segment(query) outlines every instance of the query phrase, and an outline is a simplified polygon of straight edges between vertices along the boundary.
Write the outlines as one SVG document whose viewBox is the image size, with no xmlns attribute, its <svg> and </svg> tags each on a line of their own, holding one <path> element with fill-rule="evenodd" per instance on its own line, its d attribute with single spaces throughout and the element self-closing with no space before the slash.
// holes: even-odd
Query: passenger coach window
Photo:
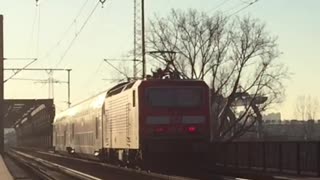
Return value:
<svg viewBox="0 0 320 180">
<path fill-rule="evenodd" d="M 98 139 L 99 133 L 98 134 L 99 124 L 99 120 L 97 116 L 96 118 L 96 139 Z"/>
<path fill-rule="evenodd" d="M 74 135 L 75 127 L 74 126 L 76 125 L 72 124 L 71 128 L 72 126 L 72 139 L 74 139 Z"/>
</svg>

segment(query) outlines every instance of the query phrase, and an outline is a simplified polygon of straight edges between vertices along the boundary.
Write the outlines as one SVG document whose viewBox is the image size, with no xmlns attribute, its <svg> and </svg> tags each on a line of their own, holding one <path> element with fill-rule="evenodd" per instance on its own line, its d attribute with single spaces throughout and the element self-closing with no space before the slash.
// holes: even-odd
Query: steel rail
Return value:
<svg viewBox="0 0 320 180">
<path fill-rule="evenodd" d="M 102 162 L 95 161 L 78 158 L 65 156 L 63 155 L 48 152 L 38 151 L 33 151 L 36 153 L 42 154 L 48 156 L 49 156 L 66 159 L 67 160 L 74 160 L 85 163 L 94 165 L 98 165 L 112 170 L 112 172 L 119 173 L 126 175 L 129 177 L 132 175 L 137 175 L 142 178 L 145 177 L 156 180 L 196 180 L 193 178 L 184 177 L 176 176 L 172 176 L 164 174 L 161 174 L 144 170 L 139 170 L 131 168 L 121 167 L 115 165 L 109 164 Z M 25 156 L 30 156 L 41 161 L 56 165 L 61 166 L 61 165 L 56 164 L 27 154 L 20 151 L 13 150 L 19 153 L 21 153 L 27 155 Z M 81 179 L 81 175 L 78 177 L 76 177 Z M 75 177 L 73 174 L 69 175 Z M 69 172 L 67 171 L 63 171 L 67 173 Z M 64 166 L 63 166 L 61 167 L 68 168 Z M 96 179 L 91 179 L 94 180 L 98 180 Z M 90 178 L 85 178 L 87 179 L 91 178 L 89 177 Z"/>
<path fill-rule="evenodd" d="M 45 179 L 61 179 L 61 177 L 59 178 L 55 178 L 56 174 L 51 172 L 54 171 L 60 174 L 69 176 L 73 178 L 84 180 L 102 180 L 102 179 L 83 173 L 64 166 L 54 163 L 48 161 L 40 158 L 35 157 L 25 153 L 14 150 L 10 150 L 12 151 L 8 154 L 16 160 L 18 160 L 23 164 L 29 167 L 36 174 L 42 178 Z"/>
</svg>

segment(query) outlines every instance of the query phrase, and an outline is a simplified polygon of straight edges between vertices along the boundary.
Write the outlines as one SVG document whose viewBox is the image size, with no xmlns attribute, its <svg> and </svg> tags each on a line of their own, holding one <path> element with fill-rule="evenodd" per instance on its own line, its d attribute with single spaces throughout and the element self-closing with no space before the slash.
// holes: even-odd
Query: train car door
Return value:
<svg viewBox="0 0 320 180">
<path fill-rule="evenodd" d="M 135 117 L 136 99 L 136 92 L 134 89 L 131 96 L 128 96 L 132 98 L 131 101 L 129 98 L 128 102 L 132 101 L 130 102 L 132 103 L 128 103 L 127 106 L 127 136 L 126 141 L 127 139 L 127 144 L 130 148 L 131 147 L 134 140 L 133 133 L 133 129 L 135 126 Z"/>
<path fill-rule="evenodd" d="M 64 149 L 66 147 L 67 141 L 67 128 L 65 128 L 64 131 Z"/>
<path fill-rule="evenodd" d="M 127 144 L 130 148 L 131 136 L 131 125 L 132 127 L 131 122 L 132 118 L 130 117 L 132 116 L 131 113 L 131 106 L 130 108 L 131 104 L 129 102 L 126 107 L 126 120 L 127 118 L 126 127 L 127 125 L 126 130 L 126 138 Z"/>
<path fill-rule="evenodd" d="M 104 125 L 105 139 L 104 137 L 105 141 L 105 146 L 106 148 L 110 148 L 111 146 L 112 139 L 111 124 L 111 120 L 109 114 L 109 112 L 106 108 L 105 111 Z"/>
</svg>

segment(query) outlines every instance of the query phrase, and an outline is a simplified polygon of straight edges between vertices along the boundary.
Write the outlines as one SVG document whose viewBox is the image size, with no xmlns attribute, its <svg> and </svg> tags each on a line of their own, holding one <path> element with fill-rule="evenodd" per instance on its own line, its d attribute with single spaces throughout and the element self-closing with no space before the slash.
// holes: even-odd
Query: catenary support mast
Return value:
<svg viewBox="0 0 320 180">
<path fill-rule="evenodd" d="M 4 62 L 4 50 L 3 25 L 3 15 L 0 15 L 0 77 L 2 84 L 1 82 L 0 89 L 0 154 L 3 155 L 4 151 L 4 111 L 4 79 L 4 72 L 3 68 Z"/>
</svg>

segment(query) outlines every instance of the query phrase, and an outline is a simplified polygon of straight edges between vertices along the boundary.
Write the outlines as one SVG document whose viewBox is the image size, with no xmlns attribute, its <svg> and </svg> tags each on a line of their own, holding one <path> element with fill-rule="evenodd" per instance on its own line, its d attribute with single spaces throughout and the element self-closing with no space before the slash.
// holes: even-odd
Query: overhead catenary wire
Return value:
<svg viewBox="0 0 320 180">
<path fill-rule="evenodd" d="M 87 24 L 97 8 L 100 2 L 101 4 L 105 3 L 100 1 L 102 0 L 99 0 L 95 5 L 93 9 L 92 9 L 82 25 L 81 26 L 79 30 L 75 33 L 75 35 L 66 49 L 63 53 L 59 61 L 54 67 L 55 67 L 59 66 L 61 62 L 62 62 L 69 51 L 74 44 L 76 40 L 84 28 Z M 66 69 L 66 64 L 65 66 L 61 69 Z"/>
<path fill-rule="evenodd" d="M 24 67 L 13 73 L 10 77 L 5 80 L 4 79 L 4 83 L 5 83 L 9 80 L 13 78 L 15 76 L 20 72 L 25 69 L 36 61 L 37 59 L 36 58 L 34 59 L 30 62 L 24 66 Z"/>
<path fill-rule="evenodd" d="M 36 2 L 37 6 L 37 11 L 36 15 L 38 15 L 37 22 L 38 20 L 37 25 L 36 46 L 36 58 L 31 59 L 31 62 L 28 63 L 19 70 L 13 73 L 10 77 L 3 81 L 3 83 L 5 83 L 9 80 L 11 79 L 23 70 L 31 65 L 36 61 L 38 60 L 39 45 L 40 39 L 40 25 L 41 27 L 40 19 L 41 21 L 40 14 L 41 16 L 40 5 L 38 1 Z M 32 31 L 31 36 L 33 36 L 34 27 L 35 23 L 33 23 Z M 34 22 L 36 18 L 36 16 L 35 15 Z M 23 59 L 23 58 L 18 58 L 20 59 L 19 60 Z M 24 58 L 24 59 L 26 59 L 28 58 Z M 16 59 L 18 59 L 17 57 Z"/>
<path fill-rule="evenodd" d="M 227 14 L 226 15 L 230 13 L 228 12 L 233 12 L 233 11 L 243 7 L 244 6 L 245 6 L 251 3 L 253 0 L 249 0 L 245 1 L 244 0 L 240 0 L 240 3 L 238 0 L 238 4 L 237 2 L 234 6 L 231 6 L 231 7 L 224 10 L 223 13 L 223 14 Z"/>
<path fill-rule="evenodd" d="M 38 25 L 37 30 L 36 49 L 36 56 L 38 59 L 39 53 L 40 39 L 40 35 L 41 19 L 41 10 L 40 5 L 39 3 L 37 7 L 38 11 Z"/>
<path fill-rule="evenodd" d="M 24 81 L 48 81 L 48 79 L 39 79 L 25 78 L 11 78 L 11 80 Z"/>
<path fill-rule="evenodd" d="M 207 13 L 209 13 L 215 10 L 216 10 L 231 0 L 223 0 L 222 2 L 215 7 L 207 11 Z"/>
<path fill-rule="evenodd" d="M 259 1 L 260 0 L 255 0 L 251 2 L 245 6 L 239 9 L 233 13 L 227 16 L 230 17 L 231 17 L 246 9 Z"/>
<path fill-rule="evenodd" d="M 32 43 L 35 29 L 36 22 L 38 14 L 38 12 L 39 12 L 37 8 L 39 6 L 36 6 L 35 12 L 34 14 L 32 26 L 30 34 L 30 36 L 29 40 L 27 44 L 27 52 L 25 53 L 29 54 L 31 50 L 32 46 L 33 47 Z"/>
<path fill-rule="evenodd" d="M 8 58 L 3 58 L 3 60 L 8 60 L 21 61 L 28 61 L 36 59 L 37 58 L 21 58 L 15 57 L 12 57 Z"/>
<path fill-rule="evenodd" d="M 49 57 L 55 49 L 57 49 L 62 43 L 70 32 L 77 22 L 79 18 L 83 12 L 85 8 L 89 1 L 90 0 L 85 0 L 78 11 L 77 11 L 76 15 L 73 19 L 69 26 L 67 27 L 66 31 L 64 31 L 60 38 L 54 46 L 47 51 L 44 55 L 45 56 L 40 57 L 40 59 L 45 59 Z M 53 91 L 54 85 L 52 84 L 56 82 L 52 82 L 52 74 L 48 73 L 48 77 L 49 75 L 47 82 L 49 85 L 49 97 L 50 97 L 51 91 L 53 95 Z M 53 90 L 50 90 L 51 89 Z"/>
<path fill-rule="evenodd" d="M 93 83 L 93 80 L 95 76 L 99 73 L 100 73 L 100 69 L 102 68 L 102 63 L 104 63 L 103 59 L 98 65 L 98 66 L 92 75 L 88 77 L 89 78 L 85 81 L 84 85 L 88 85 L 86 86 L 91 87 L 90 84 Z M 89 87 L 88 90 L 89 92 Z"/>
<path fill-rule="evenodd" d="M 247 2 L 240 0 L 242 1 L 238 1 L 238 3 L 237 3 L 233 6 L 232 6 L 229 8 L 224 10 L 223 12 L 224 14 L 228 14 L 228 13 L 233 11 L 237 9 L 239 9 L 239 7 L 244 7 L 242 6 L 247 5 L 250 3 L 248 2 Z M 251 2 L 253 0 L 248 0 Z"/>
<path fill-rule="evenodd" d="M 97 62 L 97 67 L 92 69 L 93 71 L 86 77 L 88 77 L 84 82 L 83 80 L 82 86 L 85 85 L 87 87 L 93 87 L 95 86 L 90 86 L 95 83 L 99 80 L 105 80 L 100 77 L 105 75 L 105 71 L 101 71 L 101 70 L 104 66 L 101 65 L 104 63 L 105 63 L 103 59 Z M 99 18 L 100 24 L 103 25 L 104 23 L 104 21 L 103 21 L 106 17 L 108 11 L 106 10 L 102 10 L 100 15 Z M 87 93 L 92 93 L 93 89 L 91 88 L 87 88 Z M 108 61 L 118 61 L 121 59 L 108 59 Z M 105 1 L 101 1 L 102 7 L 103 9 L 104 2 Z"/>
<path fill-rule="evenodd" d="M 125 76 L 126 78 L 130 78 L 128 76 L 119 69 L 109 62 L 108 63 L 108 59 L 104 59 L 104 61 L 107 63 L 117 71 L 121 74 Z"/>
<path fill-rule="evenodd" d="M 85 0 L 81 7 L 77 13 L 75 17 L 70 24 L 66 30 L 62 35 L 55 45 L 46 52 L 43 57 L 39 58 L 41 59 L 44 59 L 50 56 L 53 51 L 60 46 L 62 42 L 68 34 L 72 28 L 76 23 L 78 19 L 82 13 L 89 0 Z"/>
<path fill-rule="evenodd" d="M 55 66 L 55 67 L 59 66 L 61 62 L 62 62 L 69 51 L 75 42 L 76 40 L 79 36 L 84 28 L 87 24 L 97 8 L 100 2 L 100 1 L 96 3 L 96 4 L 84 22 L 80 28 L 78 32 L 77 31 L 74 37 L 71 41 L 67 48 L 66 49 L 63 53 L 59 61 Z"/>
</svg>

